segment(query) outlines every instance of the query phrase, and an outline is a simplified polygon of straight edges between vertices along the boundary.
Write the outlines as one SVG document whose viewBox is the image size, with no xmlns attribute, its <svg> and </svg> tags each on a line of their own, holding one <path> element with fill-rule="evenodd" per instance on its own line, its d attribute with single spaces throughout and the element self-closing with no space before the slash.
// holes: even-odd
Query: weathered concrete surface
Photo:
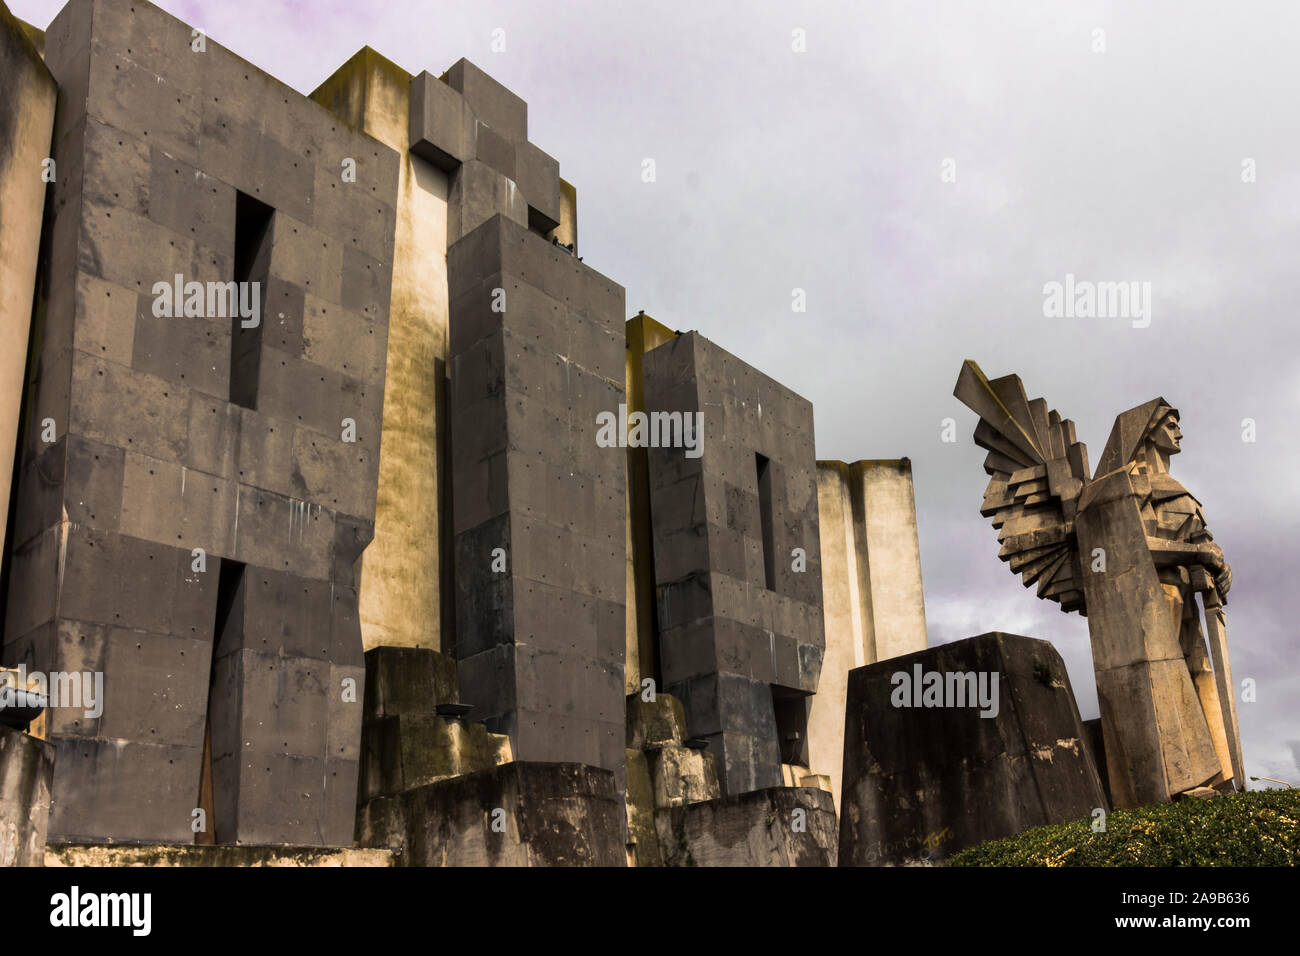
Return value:
<svg viewBox="0 0 1300 956">
<path fill-rule="evenodd" d="M 624 344 L 623 289 L 526 228 L 497 214 L 451 247 L 448 258 L 452 298 L 451 319 L 454 520 L 458 673 L 461 695 L 492 731 L 510 735 L 516 759 L 573 762 L 613 770 L 621 785 L 625 757 L 624 706 L 626 522 L 624 450 L 597 445 L 599 413 L 616 411 L 623 398 Z"/>
<path fill-rule="evenodd" d="M 1117 806 L 1130 807 L 1169 801 L 1174 795 L 1212 782 L 1225 771 L 1231 776 L 1231 763 L 1220 760 L 1206 715 L 1218 707 L 1204 708 L 1188 667 L 1180 636 L 1184 613 L 1177 587 L 1170 602 L 1150 552 L 1133 480 L 1125 470 L 1117 470 L 1093 482 L 1082 492 L 1076 525 L 1080 552 L 1087 555 L 1102 547 L 1106 556 L 1105 571 L 1083 576 L 1110 790 Z"/>
<path fill-rule="evenodd" d="M 837 861 L 837 823 L 831 794 L 820 789 L 776 787 L 656 812 L 656 827 L 666 866 L 835 866 Z"/>
<path fill-rule="evenodd" d="M 837 808 L 840 800 L 844 721 L 848 673 L 853 668 L 925 649 L 927 638 L 914 495 L 909 460 L 817 461 L 819 524 L 826 645 L 821 677 L 808 714 L 809 765 L 829 777 Z"/>
<path fill-rule="evenodd" d="M 1030 827 L 1074 819 L 1087 819 L 1095 808 L 1107 807 L 1063 662 L 1049 642 L 1014 635 L 990 633 L 852 670 L 849 676 L 839 849 L 840 865 L 887 865 L 939 860 L 964 847 L 1018 833 Z M 986 688 L 991 690 L 991 675 L 998 675 L 996 715 L 982 718 L 980 706 L 893 706 L 905 700 L 894 674 L 913 676 L 918 666 L 922 673 L 986 675 Z"/>
<path fill-rule="evenodd" d="M 684 447 L 650 447 L 648 453 L 660 658 L 665 690 L 683 701 L 691 735 L 705 738 L 719 760 L 718 773 L 724 792 L 733 794 L 782 784 L 781 763 L 806 761 L 804 754 L 782 754 L 783 743 L 801 747 L 805 739 L 807 697 L 817 690 L 824 645 L 812 404 L 694 332 L 687 332 L 644 354 L 645 407 L 650 413 L 703 413 L 702 456 L 687 458 Z"/>
<path fill-rule="evenodd" d="M 0 1 L 0 113 L 0 340 L 5 344 L 0 351 L 0 543 L 5 540 L 14 467 L 13 451 L 16 445 L 23 394 L 28 341 L 32 322 L 46 185 L 41 164 L 50 155 L 57 91 L 56 85 L 25 29 Z M 9 557 L 0 550 L 0 574 Z"/>
<path fill-rule="evenodd" d="M 695 749 L 684 745 L 687 722 L 682 703 L 673 696 L 660 693 L 649 703 L 638 694 L 627 697 L 627 747 L 644 752 L 651 783 L 654 808 L 665 808 L 716 799 L 721 795 L 715 755 L 706 750 Z"/>
<path fill-rule="evenodd" d="M 627 861 L 623 837 L 624 813 L 622 794 L 615 789 L 614 775 L 606 770 L 573 764 L 514 762 L 486 771 L 453 778 L 364 804 L 359 820 L 358 844 L 387 847 L 397 852 L 399 866 L 625 866 Z"/>
<path fill-rule="evenodd" d="M 627 555 L 627 642 L 625 672 L 625 689 L 627 694 L 641 693 L 643 678 L 654 679 L 657 672 L 657 632 L 655 614 L 655 582 L 653 560 L 653 545 L 647 453 L 645 448 L 628 446 L 627 451 L 627 502 L 628 524 Z M 678 334 L 641 312 L 626 322 L 626 359 L 625 376 L 626 402 L 629 412 L 645 411 L 642 361 L 645 353 L 661 345 Z"/>
<path fill-rule="evenodd" d="M 46 742 L 8 727 L 0 726 L 0 867 L 43 865 L 56 749 Z"/>
<path fill-rule="evenodd" d="M 390 867 L 394 865 L 394 853 L 385 849 L 333 848 L 243 845 L 205 846 L 156 844 L 114 846 L 90 844 L 52 843 L 44 848 L 44 865 L 54 867 Z"/>
<path fill-rule="evenodd" d="M 46 31 L 46 64 L 61 86 L 53 149 L 59 172 L 45 229 L 47 306 L 40 325 L 30 423 L 53 418 L 57 441 L 47 444 L 34 426 L 24 432 L 3 663 L 104 675 L 103 714 L 57 707 L 48 714 L 49 739 L 58 747 L 50 834 L 56 840 L 192 841 L 192 810 L 205 809 L 220 841 L 348 846 L 354 825 L 363 671 L 354 564 L 373 534 L 398 157 L 383 144 L 356 131 L 208 38 L 203 53 L 191 49 L 191 28 L 150 4 L 71 0 Z M 180 274 L 185 282 L 261 281 L 260 340 L 242 335 L 239 317 L 210 314 L 158 317 L 155 286 Z M 206 735 L 210 735 L 215 806 L 200 806 Z M 343 159 L 356 160 L 356 183 L 342 180 Z M 355 425 L 355 442 L 346 440 L 344 418 Z"/>
<path fill-rule="evenodd" d="M 438 715 L 437 705 L 458 702 L 455 659 L 424 648 L 382 647 L 366 652 L 367 688 L 361 746 L 359 801 L 391 795 L 453 776 L 489 769 L 513 760 L 508 736 L 489 733 L 480 722 Z"/>
<path fill-rule="evenodd" d="M 627 697 L 627 803 L 629 864 L 641 866 L 661 866 L 664 862 L 655 823 L 655 810 L 718 799 L 721 795 L 714 754 L 685 746 L 686 718 L 681 702 L 670 695 L 660 693 L 650 702 L 638 693 Z"/>
<path fill-rule="evenodd" d="M 400 156 L 381 442 L 374 539 L 362 557 L 360 608 L 363 641 L 367 650 L 381 646 L 408 646 L 452 651 L 450 528 L 442 516 L 448 512 L 447 427 L 448 290 L 446 261 L 449 173 L 409 150 L 411 75 L 365 46 L 310 95 L 349 124 L 393 148 Z"/>
</svg>

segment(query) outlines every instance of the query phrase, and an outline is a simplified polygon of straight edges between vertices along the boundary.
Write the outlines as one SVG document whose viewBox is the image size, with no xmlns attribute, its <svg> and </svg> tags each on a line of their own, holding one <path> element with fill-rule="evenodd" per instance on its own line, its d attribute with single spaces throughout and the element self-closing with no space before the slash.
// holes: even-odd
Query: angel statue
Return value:
<svg viewBox="0 0 1300 956">
<path fill-rule="evenodd" d="M 1171 457 L 1180 451 L 1179 412 L 1160 397 L 1118 415 L 1095 473 L 1090 476 L 1086 446 L 1076 440 L 1074 425 L 1038 399 L 1029 400 L 1018 375 L 989 380 L 972 360 L 961 368 L 954 395 L 980 417 L 973 440 L 988 452 L 983 468 L 990 476 L 981 511 L 998 531 L 999 557 L 1042 597 L 1088 618 L 1111 798 L 1117 808 L 1164 802 L 1189 791 L 1246 789 L 1223 610 L 1232 572 L 1207 528 L 1201 505 L 1169 472 Z M 1203 632 L 1195 594 L 1200 594 L 1206 624 Z"/>
</svg>

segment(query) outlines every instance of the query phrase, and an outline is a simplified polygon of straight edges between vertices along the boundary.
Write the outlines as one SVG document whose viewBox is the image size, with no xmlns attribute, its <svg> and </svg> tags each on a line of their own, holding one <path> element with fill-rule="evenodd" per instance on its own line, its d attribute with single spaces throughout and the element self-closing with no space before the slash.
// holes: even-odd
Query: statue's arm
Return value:
<svg viewBox="0 0 1300 956">
<path fill-rule="evenodd" d="M 1197 543 L 1177 541 L 1147 536 L 1148 548 L 1157 567 L 1202 565 L 1214 576 L 1217 588 L 1221 596 L 1226 595 L 1231 585 L 1231 569 L 1224 557 L 1222 549 L 1207 536 L 1206 540 Z"/>
</svg>

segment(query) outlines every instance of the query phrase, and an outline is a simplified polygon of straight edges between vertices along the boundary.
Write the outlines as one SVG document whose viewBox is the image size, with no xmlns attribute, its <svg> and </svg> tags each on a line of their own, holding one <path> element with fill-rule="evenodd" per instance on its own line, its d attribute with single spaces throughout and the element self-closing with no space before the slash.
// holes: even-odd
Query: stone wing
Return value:
<svg viewBox="0 0 1300 956">
<path fill-rule="evenodd" d="M 1063 419 L 1040 398 L 1029 400 L 1019 376 L 1011 375 L 989 381 L 974 361 L 965 361 L 953 394 L 981 417 L 974 434 L 975 443 L 988 452 L 983 468 L 990 477 L 981 510 L 998 531 L 999 557 L 1020 575 L 1025 586 L 1037 585 L 1037 596 L 1058 602 L 1064 611 L 1086 612 L 1080 560 L 1074 528 L 1078 497 L 1089 480 L 1086 446 L 1076 440 L 1074 422 Z"/>
</svg>

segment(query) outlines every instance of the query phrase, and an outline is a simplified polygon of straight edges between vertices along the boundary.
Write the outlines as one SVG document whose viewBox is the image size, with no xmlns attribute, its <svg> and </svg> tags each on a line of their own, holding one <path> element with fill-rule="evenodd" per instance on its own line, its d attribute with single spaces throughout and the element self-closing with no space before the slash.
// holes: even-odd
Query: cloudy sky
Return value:
<svg viewBox="0 0 1300 956">
<path fill-rule="evenodd" d="M 626 286 L 628 308 L 703 334 L 815 402 L 818 457 L 849 460 L 909 456 L 913 463 L 931 643 L 999 629 L 1051 640 L 1066 659 L 1084 717 L 1097 716 L 1086 621 L 1035 598 L 996 558 L 995 533 L 980 516 L 983 453 L 968 440 L 976 419 L 950 395 L 962 359 L 975 358 L 990 376 L 1019 372 L 1029 391 L 1074 420 L 1096 463 L 1115 415 L 1161 394 L 1182 411 L 1184 449 L 1172 471 L 1200 500 L 1236 575 L 1228 615 L 1235 677 L 1256 680 L 1258 701 L 1239 705 L 1248 773 L 1300 781 L 1300 668 L 1294 600 L 1297 592 L 1300 354 L 1295 303 L 1300 300 L 1300 5 L 1290 3 L 890 2 L 817 3 L 621 2 L 413 0 L 165 0 L 160 5 L 304 93 L 366 43 L 410 71 L 440 71 L 465 55 L 529 101 L 530 139 L 555 156 L 580 193 L 580 244 L 586 263 Z M 1151 322 L 1145 329 L 1121 318 L 1044 318 L 1044 285 L 1070 274 L 1080 280 L 1150 282 Z M 8 0 L 14 14 L 44 27 L 62 5 L 57 0 Z M 947 417 L 957 420 L 959 442 L 940 440 Z M 806 290 L 807 312 L 792 312 L 792 289 Z M 655 160 L 656 182 L 642 181 L 643 160 Z M 1256 441 L 1242 441 L 1244 418 L 1256 422 Z"/>
</svg>

